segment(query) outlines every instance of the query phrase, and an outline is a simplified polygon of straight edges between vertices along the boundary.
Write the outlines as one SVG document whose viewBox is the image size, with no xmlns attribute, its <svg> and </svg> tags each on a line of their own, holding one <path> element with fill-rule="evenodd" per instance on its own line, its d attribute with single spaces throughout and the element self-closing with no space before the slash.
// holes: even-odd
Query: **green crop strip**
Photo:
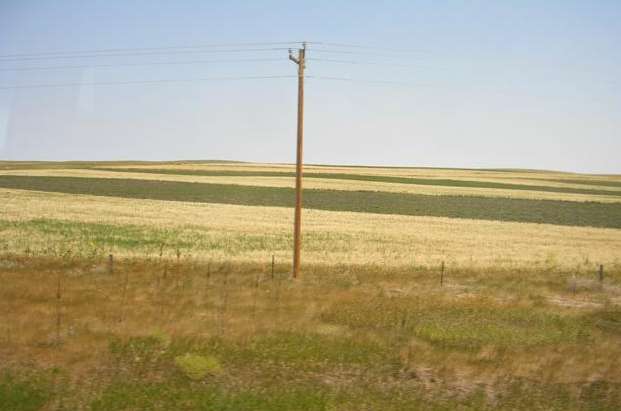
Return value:
<svg viewBox="0 0 621 411">
<path fill-rule="evenodd" d="M 311 209 L 388 214 L 412 215 L 554 224 L 558 225 L 621 228 L 621 204 L 608 203 L 518 199 L 465 196 L 440 196 L 364 191 L 305 190 L 304 206 Z M 130 198 L 261 206 L 292 207 L 294 202 L 294 190 L 290 188 L 249 186 L 148 180 L 63 177 L 4 176 L 0 176 L 0 187 L 6 188 L 77 194 L 84 194 Z"/>
<path fill-rule="evenodd" d="M 407 184 L 430 186 L 444 186 L 470 188 L 480 188 L 534 191 L 575 194 L 616 196 L 621 197 L 621 191 L 615 191 L 596 189 L 561 187 L 531 185 L 495 182 L 466 180 L 422 178 L 376 175 L 369 175 L 342 173 L 328 173 L 306 172 L 304 178 L 314 178 L 361 181 Z M 156 174 L 201 176 L 258 177 L 295 177 L 295 172 L 267 171 L 215 170 L 155 169 L 115 168 L 96 168 L 100 170 L 119 172 L 151 173 Z M 591 184 L 580 180 L 579 184 Z M 568 181 L 557 180 L 562 183 Z"/>
</svg>

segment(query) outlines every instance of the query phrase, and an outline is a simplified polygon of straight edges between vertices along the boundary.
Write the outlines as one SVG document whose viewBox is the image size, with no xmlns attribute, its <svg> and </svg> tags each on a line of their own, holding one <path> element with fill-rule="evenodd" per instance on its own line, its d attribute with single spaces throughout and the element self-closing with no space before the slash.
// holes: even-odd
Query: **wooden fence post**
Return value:
<svg viewBox="0 0 621 411">
<path fill-rule="evenodd" d="M 442 288 L 444 280 L 445 263 L 446 262 L 442 261 L 441 266 L 441 273 L 440 284 Z"/>
<path fill-rule="evenodd" d="M 112 254 L 109 254 L 108 259 L 108 272 L 109 274 L 113 274 L 114 270 L 114 259 Z"/>
<path fill-rule="evenodd" d="M 272 255 L 271 272 L 271 277 L 272 281 L 274 279 L 275 263 L 275 257 L 276 256 Z"/>
</svg>

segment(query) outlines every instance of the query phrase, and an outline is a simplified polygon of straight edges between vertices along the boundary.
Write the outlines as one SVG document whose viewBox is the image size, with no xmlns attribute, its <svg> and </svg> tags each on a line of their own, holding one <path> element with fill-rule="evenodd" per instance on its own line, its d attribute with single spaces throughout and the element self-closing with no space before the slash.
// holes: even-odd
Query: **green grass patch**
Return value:
<svg viewBox="0 0 621 411">
<path fill-rule="evenodd" d="M 215 357 L 208 355 L 207 356 L 189 353 L 175 357 L 175 363 L 185 376 L 192 380 L 201 380 L 208 376 L 221 374 L 223 371 L 221 365 Z"/>
<path fill-rule="evenodd" d="M 621 336 L 621 307 L 617 306 L 607 306 L 588 314 L 585 318 L 585 320 L 592 323 L 597 328 L 605 332 Z"/>
<path fill-rule="evenodd" d="M 36 377 L 18 377 L 5 372 L 0 378 L 0 410 L 23 411 L 32 411 L 41 409 L 52 396 L 50 386 L 48 381 L 42 378 Z"/>
<path fill-rule="evenodd" d="M 393 347 L 385 345 L 377 341 L 349 336 L 324 335 L 308 332 L 283 331 L 271 334 L 257 336 L 247 341 L 240 342 L 216 337 L 201 341 L 181 338 L 173 341 L 169 350 L 171 356 L 177 355 L 188 352 L 217 357 L 222 362 L 224 369 L 252 367 L 259 369 L 269 365 L 288 368 L 295 367 L 306 370 L 328 369 L 336 367 L 347 366 L 363 367 L 374 366 L 378 369 L 392 361 L 396 354 Z"/>
<path fill-rule="evenodd" d="M 0 233 L 9 230 L 16 230 L 23 231 L 25 240 L 30 238 L 29 242 L 31 247 L 35 245 L 32 239 L 38 235 L 42 235 L 46 238 L 55 240 L 55 244 L 62 244 L 76 252 L 85 249 L 91 250 L 115 248 L 128 250 L 140 248 L 147 249 L 155 249 L 165 244 L 180 248 L 188 248 L 194 244 L 190 234 L 179 229 L 155 228 L 132 225 L 116 225 L 100 223 L 88 223 L 50 219 L 34 219 L 23 221 L 14 221 L 0 220 Z"/>
<path fill-rule="evenodd" d="M 49 385 L 42 386 L 39 380 L 47 378 L 47 371 L 34 371 L 29 378 L 10 377 L 6 373 L 0 380 L 0 409 L 10 411 L 30 411 L 52 409 L 89 409 L 94 411 L 123 410 L 184 410 L 237 411 L 305 411 L 360 410 L 383 410 L 390 411 L 413 410 L 447 411 L 456 409 L 468 411 L 481 410 L 598 410 L 607 411 L 618 410 L 621 403 L 621 386 L 617 383 L 598 380 L 577 385 L 541 383 L 524 379 L 514 378 L 494 388 L 494 395 L 491 399 L 485 393 L 483 387 L 472 386 L 470 391 L 460 392 L 442 385 L 431 389 L 408 384 L 397 386 L 387 381 L 378 385 L 372 384 L 364 377 L 336 385 L 320 376 L 303 380 L 292 380 L 280 375 L 268 386 L 247 382 L 241 384 L 237 382 L 180 380 L 176 378 L 164 377 L 157 380 L 134 379 L 128 380 L 123 376 L 101 379 L 94 390 L 86 392 L 79 391 L 85 387 L 67 382 L 67 389 L 56 392 Z"/>
<path fill-rule="evenodd" d="M 370 330 L 380 333 L 388 332 L 397 335 L 413 336 L 442 349 L 477 350 L 485 346 L 494 346 L 500 348 L 516 348 L 577 342 L 588 338 L 591 330 L 580 317 L 565 316 L 530 306 L 502 305 L 485 298 L 479 298 L 472 300 L 459 300 L 430 296 L 429 297 L 397 298 L 377 297 L 371 301 L 355 300 L 341 303 L 324 311 L 321 316 L 324 321 L 349 327 L 354 330 Z"/>
<path fill-rule="evenodd" d="M 364 369 L 372 367 L 376 373 L 391 372 L 394 364 L 398 362 L 396 348 L 371 339 L 342 335 L 322 335 L 310 332 L 282 332 L 260 335 L 244 341 L 233 340 L 220 337 L 201 339 L 186 337 L 178 337 L 172 340 L 170 345 L 165 345 L 155 336 L 140 336 L 110 340 L 109 349 L 118 367 L 127 371 L 127 375 L 163 374 L 171 377 L 185 375 L 198 380 L 207 375 L 217 376 L 224 373 L 234 375 L 240 371 L 251 369 L 253 373 L 262 375 L 264 381 L 273 380 L 274 375 L 279 376 L 288 375 L 300 377 L 309 371 L 323 371 L 350 367 Z M 182 373 L 176 373 L 175 369 L 181 369 Z M 257 386 L 263 384 L 257 380 Z"/>
<path fill-rule="evenodd" d="M 254 359 L 254 361 L 287 364 L 307 368 L 329 368 L 335 365 L 345 365 L 370 366 L 374 365 L 379 368 L 388 363 L 394 354 L 391 349 L 373 341 L 345 336 L 331 336 L 306 333 L 283 332 L 272 335 L 256 338 L 247 348 L 243 348 L 240 354 L 248 360 Z"/>
<path fill-rule="evenodd" d="M 27 249 L 36 254 L 54 255 L 71 250 L 71 254 L 90 255 L 115 250 L 134 251 L 147 253 L 159 253 L 161 246 L 166 253 L 178 250 L 183 252 L 204 251 L 208 250 L 222 252 L 230 256 L 237 256 L 247 252 L 260 251 L 271 253 L 277 250 L 290 250 L 292 242 L 291 234 L 282 235 L 270 233 L 261 234 L 231 233 L 215 232 L 204 226 L 186 226 L 178 228 L 160 228 L 149 226 L 125 224 L 121 225 L 101 223 L 91 223 L 52 219 L 33 219 L 20 221 L 0 220 L 0 234 L 5 233 L 4 237 L 0 236 L 0 251 L 4 242 L 10 248 L 22 251 Z M 323 251 L 329 242 L 331 251 L 348 251 L 354 240 L 350 234 L 322 232 L 309 232 L 304 235 L 305 247 L 306 251 Z"/>
<path fill-rule="evenodd" d="M 555 224 L 559 225 L 621 228 L 621 204 L 611 203 L 581 202 L 464 196 L 440 196 L 379 192 L 323 190 L 304 190 L 304 207 L 312 209 L 388 214 L 415 215 L 475 219 Z M 0 176 L 0 187 L 18 189 L 132 198 L 262 206 L 292 207 L 294 203 L 294 190 L 290 188 L 211 184 L 146 180 L 61 177 L 6 176 Z"/>
<path fill-rule="evenodd" d="M 327 410 L 330 399 L 326 395 L 325 390 L 315 386 L 309 387 L 288 387 L 284 384 L 281 389 L 264 390 L 238 389 L 234 391 L 228 391 L 214 385 L 181 384 L 168 382 L 160 383 L 130 383 L 120 382 L 108 386 L 91 405 L 92 411 L 125 410 L 181 410 L 256 411 L 302 411 Z"/>
</svg>

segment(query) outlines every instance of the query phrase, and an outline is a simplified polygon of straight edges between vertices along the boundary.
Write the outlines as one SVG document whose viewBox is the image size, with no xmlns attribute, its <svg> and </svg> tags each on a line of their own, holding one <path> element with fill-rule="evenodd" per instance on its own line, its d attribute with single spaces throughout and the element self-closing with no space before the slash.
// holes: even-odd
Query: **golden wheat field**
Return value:
<svg viewBox="0 0 621 411">
<path fill-rule="evenodd" d="M 565 268 L 576 268 L 589 261 L 609 265 L 619 264 L 621 252 L 621 229 L 570 227 L 525 223 L 468 220 L 421 216 L 375 215 L 359 213 L 306 210 L 304 214 L 305 234 L 304 240 L 305 260 L 310 263 L 343 264 L 379 264 L 394 267 L 439 266 L 442 261 L 461 267 L 523 267 L 553 265 Z M 288 208 L 264 207 L 127 199 L 108 197 L 2 190 L 0 196 L 4 204 L 4 218 L 8 221 L 28 221 L 42 218 L 62 221 L 109 224 L 113 226 L 138 225 L 162 230 L 171 229 L 181 230 L 184 236 L 197 238 L 186 251 L 197 258 L 221 261 L 266 262 L 274 255 L 281 261 L 288 261 L 291 253 L 290 235 L 294 217 Z M 43 249 L 52 241 L 77 250 L 87 245 L 82 243 L 83 238 L 63 238 L 44 231 L 25 236 L 20 226 L 5 228 L 5 244 L 10 250 Z M 107 250 L 118 256 L 156 255 L 161 245 L 154 244 L 133 248 L 125 248 L 110 244 Z M 232 244 L 231 248 L 214 250 L 199 239 L 206 232 L 211 242 Z M 254 236 L 262 237 L 262 244 L 254 248 L 245 246 L 246 239 Z"/>
<path fill-rule="evenodd" d="M 621 408 L 621 177 L 544 171 L 307 166 L 305 177 L 302 276 L 291 279 L 293 169 L 290 165 L 192 162 L 146 163 L 5 163 L 0 168 L 0 409 L 57 410 L 64 409 L 347 410 L 467 410 L 498 409 L 612 410 Z"/>
</svg>

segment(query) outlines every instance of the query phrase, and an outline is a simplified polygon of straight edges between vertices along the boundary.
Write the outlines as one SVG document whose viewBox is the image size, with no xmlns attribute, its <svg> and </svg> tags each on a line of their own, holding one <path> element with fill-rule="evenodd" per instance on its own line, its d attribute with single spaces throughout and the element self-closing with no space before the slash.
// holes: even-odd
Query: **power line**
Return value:
<svg viewBox="0 0 621 411">
<path fill-rule="evenodd" d="M 131 63 L 101 64 L 67 65 L 45 66 L 23 67 L 0 68 L 0 71 L 10 71 L 14 72 L 31 71 L 63 70 L 70 69 L 114 68 L 117 67 L 134 67 L 168 65 L 216 64 L 221 63 L 254 62 L 282 62 L 281 58 L 249 58 L 245 59 L 232 59 L 210 60 L 200 60 L 161 62 Z M 357 65 L 372 65 L 383 66 L 406 67 L 420 67 L 420 64 L 411 64 L 391 63 L 372 61 L 350 60 L 345 60 L 325 58 L 307 58 L 308 61 L 315 61 L 333 63 Z"/>
<path fill-rule="evenodd" d="M 162 62 L 136 63 L 103 64 L 94 64 L 62 66 L 27 67 L 7 68 L 0 68 L 0 71 L 39 71 L 50 70 L 73 69 L 103 68 L 126 67 L 133 67 L 159 65 L 180 65 L 221 63 L 238 62 L 281 62 L 283 59 L 275 58 L 250 58 L 248 59 L 235 59 L 213 60 L 202 60 L 184 61 Z"/>
<path fill-rule="evenodd" d="M 191 54 L 216 53 L 233 53 L 279 51 L 287 50 L 290 48 L 284 47 L 273 47 L 269 48 L 254 48 L 224 49 L 189 50 L 141 52 L 132 52 L 97 54 L 67 55 L 39 56 L 17 58 L 6 58 L 0 59 L 0 62 L 16 62 L 23 61 L 46 60 L 69 59 L 108 57 L 128 57 L 154 55 Z"/>
<path fill-rule="evenodd" d="M 17 53 L 0 55 L 0 59 L 42 57 L 59 57 L 71 55 L 76 55 L 108 53 L 125 53 L 180 50 L 215 49 L 225 47 L 252 47 L 275 46 L 287 46 L 296 47 L 301 44 L 316 45 L 324 47 L 350 48 L 372 50 L 379 50 L 400 53 L 422 52 L 419 50 L 413 50 L 354 44 L 332 42 L 294 41 L 278 41 L 276 42 L 247 42 L 213 43 L 198 45 L 185 45 L 154 47 L 124 48 L 109 48 L 87 49 L 68 51 L 50 51 L 34 53 Z"/>
<path fill-rule="evenodd" d="M 395 54 L 383 53 L 369 52 L 364 50 L 358 51 L 360 50 L 353 50 L 323 49 L 311 48 L 312 53 L 342 54 L 357 55 L 373 56 L 380 57 L 386 57 L 394 59 L 401 59 L 402 56 Z"/>
<path fill-rule="evenodd" d="M 209 81 L 224 81 L 247 80 L 276 79 L 299 78 L 295 75 L 275 75 L 271 76 L 250 76 L 228 77 L 214 77 L 187 79 L 169 79 L 149 80 L 127 81 L 94 82 L 88 83 L 62 83 L 40 84 L 34 84 L 7 86 L 0 86 L 0 90 L 21 89 L 58 88 L 81 86 L 101 86 L 124 85 L 134 85 L 145 84 L 143 85 L 170 83 L 187 83 Z M 345 77 L 327 76 L 303 76 L 307 79 L 337 81 L 383 85 L 420 86 L 428 86 L 428 84 L 415 84 L 406 82 L 378 79 L 366 79 Z"/>
<path fill-rule="evenodd" d="M 0 55 L 0 62 L 13 62 L 47 60 L 80 59 L 85 58 L 118 57 L 129 57 L 159 55 L 166 55 L 224 53 L 265 52 L 286 50 L 290 47 L 275 47 L 284 45 L 295 45 L 303 42 L 294 42 L 234 43 L 227 43 L 196 46 L 181 46 L 138 48 L 112 48 L 85 50 L 70 52 L 54 51 L 56 52 L 24 53 Z M 318 42 L 308 42 L 308 44 L 318 45 L 319 47 L 312 46 L 312 52 L 323 53 L 331 53 L 359 55 L 367 55 L 396 58 L 396 53 L 410 53 L 414 51 L 338 43 Z M 371 50 L 379 50 L 385 53 L 376 53 Z M 229 48 L 236 45 L 241 48 Z M 259 47 L 271 45 L 274 47 Z M 346 48 L 349 50 L 343 50 L 339 48 Z"/>
<path fill-rule="evenodd" d="M 375 49 L 375 47 L 368 46 L 364 45 L 354 44 L 341 43 L 331 42 L 326 42 L 320 41 L 322 42 L 310 42 L 310 44 L 315 44 L 323 46 L 348 47 L 346 48 L 367 48 L 367 49 L 371 48 Z"/>
<path fill-rule="evenodd" d="M 422 84 L 416 84 L 405 82 L 389 80 L 384 80 L 380 79 L 376 80 L 370 79 L 364 79 L 344 77 L 326 76 L 305 76 L 309 79 L 329 80 L 360 83 L 377 84 L 399 85 L 414 86 L 424 85 Z"/>
<path fill-rule="evenodd" d="M 388 47 L 374 46 L 355 44 L 340 43 L 330 42 L 309 42 L 310 45 L 315 44 L 321 46 L 333 47 L 344 48 L 349 48 L 369 50 L 379 50 L 387 52 L 396 53 L 427 53 L 430 51 L 424 50 L 419 50 L 407 49 Z"/>
<path fill-rule="evenodd" d="M 324 62 L 337 63 L 357 65 L 375 65 L 386 66 L 409 67 L 418 67 L 418 64 L 406 64 L 396 63 L 374 62 L 369 61 L 349 60 L 345 60 L 325 58 L 309 58 L 308 61 L 317 61 Z"/>
<path fill-rule="evenodd" d="M 293 41 L 289 42 L 257 42 L 208 44 L 203 45 L 181 46 L 154 47 L 132 48 L 110 48 L 70 51 L 61 51 L 30 53 L 25 53 L 0 55 L 0 58 L 11 58 L 47 56 L 62 55 L 87 54 L 100 53 L 113 53 L 124 52 L 129 53 L 138 51 L 161 51 L 170 50 L 193 49 L 204 49 L 226 47 L 250 47 L 269 46 L 292 45 L 302 44 L 304 42 L 298 41 Z"/>
<path fill-rule="evenodd" d="M 57 88 L 80 86 L 100 86 L 123 85 L 151 84 L 172 83 L 187 83 L 207 81 L 225 81 L 246 80 L 275 79 L 296 78 L 299 76 L 293 75 L 275 75 L 271 76 L 250 76 L 228 77 L 215 77 L 188 79 L 170 79 L 150 80 L 128 81 L 97 82 L 85 83 L 64 83 L 42 84 L 21 85 L 9 86 L 4 86 L 0 87 L 0 90 L 19 89 Z"/>
</svg>

